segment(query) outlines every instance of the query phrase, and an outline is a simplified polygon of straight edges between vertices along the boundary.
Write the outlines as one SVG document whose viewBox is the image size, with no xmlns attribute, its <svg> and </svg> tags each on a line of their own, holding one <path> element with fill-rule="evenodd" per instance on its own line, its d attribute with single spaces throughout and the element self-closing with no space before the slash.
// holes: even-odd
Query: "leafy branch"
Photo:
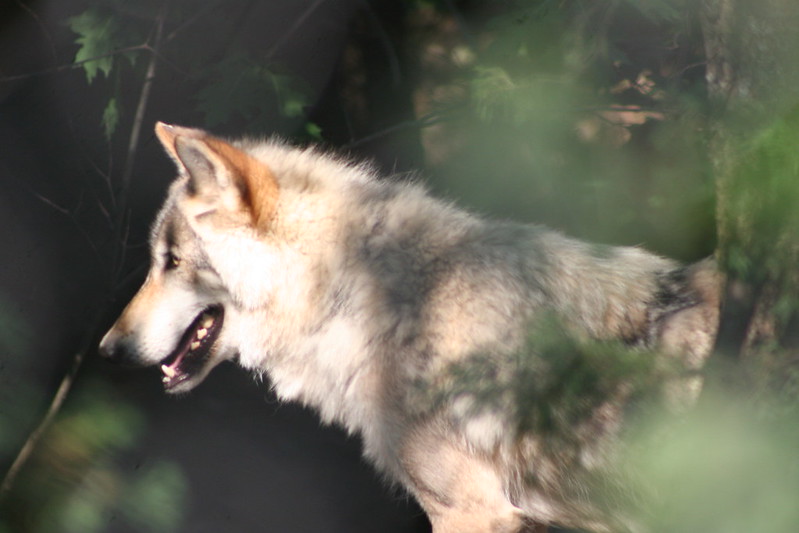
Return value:
<svg viewBox="0 0 799 533">
<path fill-rule="evenodd" d="M 92 57 L 84 57 L 80 52 L 76 57 L 81 57 L 77 66 L 82 66 L 86 69 L 88 82 L 92 80 L 98 69 L 108 74 L 111 66 L 101 62 L 100 66 L 88 67 L 93 61 L 97 61 L 133 50 L 148 50 L 152 52 L 139 96 L 135 117 L 131 128 L 125 165 L 121 177 L 122 186 L 116 207 L 116 216 L 114 222 L 114 257 L 111 282 L 108 289 L 114 291 L 121 276 L 127 244 L 127 233 L 125 221 L 129 192 L 130 179 L 137 152 L 144 112 L 148 104 L 158 58 L 158 52 L 163 44 L 163 33 L 169 2 L 164 2 L 156 19 L 153 44 L 145 44 L 119 49 Z M 44 416 L 34 430 L 30 433 L 3 479 L 0 489 L 0 500 L 10 492 L 19 473 L 64 405 L 87 354 L 92 351 L 101 333 L 103 318 L 107 312 L 106 305 L 101 305 L 89 325 L 79 348 L 74 355 L 69 369 L 62 379 L 55 394 L 52 399 Z M 68 67 L 75 68 L 76 64 Z"/>
<path fill-rule="evenodd" d="M 167 45 L 180 34 L 219 7 L 221 3 L 211 1 L 202 9 L 192 9 L 190 16 L 182 18 L 176 16 L 177 24 L 168 30 L 167 25 L 171 2 L 162 2 L 147 31 L 139 25 L 130 27 L 118 12 L 95 6 L 67 20 L 67 24 L 76 35 L 77 52 L 72 62 L 29 73 L 0 77 L 0 83 L 18 81 L 82 68 L 89 84 L 120 74 L 121 58 L 126 58 L 131 67 L 143 68 L 140 88 L 128 135 L 123 167 L 112 181 L 110 172 L 96 171 L 104 179 L 109 195 L 109 202 L 98 201 L 98 210 L 109 222 L 111 228 L 109 257 L 110 263 L 107 291 L 87 327 L 70 364 L 40 421 L 27 437 L 0 485 L 0 500 L 5 499 L 12 489 L 19 474 L 61 411 L 88 354 L 93 351 L 102 332 L 112 294 L 141 270 L 125 274 L 126 256 L 129 246 L 129 200 L 135 163 L 139 150 L 142 127 L 149 104 L 159 64 L 169 64 L 163 53 Z M 207 79 L 197 105 L 210 121 L 223 121 L 238 113 L 258 113 L 256 102 L 263 103 L 265 93 L 278 104 L 281 115 L 291 117 L 299 116 L 307 104 L 305 93 L 291 76 L 276 72 L 264 64 L 283 47 L 325 0 L 316 0 L 307 7 L 287 30 L 262 54 L 260 62 L 247 58 L 244 54 L 230 55 L 207 70 L 223 75 Z M 120 113 L 119 102 L 112 90 L 101 119 L 109 143 L 117 127 Z M 36 197 L 63 215 L 73 217 L 73 211 L 33 192 Z M 138 53 L 146 53 L 147 63 L 138 63 Z M 97 249 L 91 238 L 87 236 L 93 249 Z M 224 76 L 234 70 L 236 76 Z"/>
</svg>

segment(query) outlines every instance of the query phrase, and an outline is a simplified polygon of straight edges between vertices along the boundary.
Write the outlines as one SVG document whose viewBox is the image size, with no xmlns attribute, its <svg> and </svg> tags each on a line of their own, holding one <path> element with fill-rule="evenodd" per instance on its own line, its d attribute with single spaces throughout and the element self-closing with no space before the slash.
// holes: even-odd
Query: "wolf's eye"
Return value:
<svg viewBox="0 0 799 533">
<path fill-rule="evenodd" d="M 172 270 L 178 267 L 181 263 L 181 259 L 172 253 L 168 251 L 165 255 L 165 270 Z"/>
</svg>

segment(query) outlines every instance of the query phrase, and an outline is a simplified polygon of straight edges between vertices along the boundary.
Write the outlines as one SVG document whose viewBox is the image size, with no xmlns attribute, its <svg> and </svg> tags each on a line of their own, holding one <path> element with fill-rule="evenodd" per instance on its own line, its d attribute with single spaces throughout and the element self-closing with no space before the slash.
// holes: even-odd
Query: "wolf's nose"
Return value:
<svg viewBox="0 0 799 533">
<path fill-rule="evenodd" d="M 116 344 L 117 336 L 115 333 L 113 326 L 111 329 L 107 331 L 101 340 L 98 347 L 98 352 L 103 358 L 113 359 L 114 353 L 114 345 Z"/>
<path fill-rule="evenodd" d="M 134 359 L 133 355 L 126 345 L 115 333 L 112 328 L 102 339 L 98 347 L 98 353 L 103 357 L 115 363 L 130 363 Z"/>
<path fill-rule="evenodd" d="M 119 343 L 110 346 L 101 344 L 98 349 L 99 354 L 113 363 L 132 367 L 141 365 L 135 353 L 131 350 L 123 343 Z"/>
<path fill-rule="evenodd" d="M 98 352 L 101 357 L 112 360 L 114 359 L 114 352 L 113 347 L 104 343 L 102 341 L 98 347 Z"/>
<path fill-rule="evenodd" d="M 138 367 L 145 366 L 146 362 L 142 358 L 141 352 L 137 348 L 135 341 L 129 334 L 124 333 L 113 327 L 106 334 L 101 341 L 98 347 L 98 353 L 103 357 L 116 364 L 132 367 Z"/>
</svg>

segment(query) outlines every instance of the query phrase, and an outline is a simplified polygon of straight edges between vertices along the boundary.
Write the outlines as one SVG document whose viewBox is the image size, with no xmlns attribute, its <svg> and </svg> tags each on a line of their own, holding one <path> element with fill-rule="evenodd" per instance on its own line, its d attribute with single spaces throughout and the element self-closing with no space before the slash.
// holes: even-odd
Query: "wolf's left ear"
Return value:
<svg viewBox="0 0 799 533">
<path fill-rule="evenodd" d="M 251 219 L 253 226 L 262 229 L 267 229 L 273 217 L 279 190 L 276 179 L 267 165 L 226 142 L 214 137 L 202 130 L 168 125 L 158 122 L 155 129 L 157 136 L 170 156 L 176 163 L 181 173 L 188 177 L 187 191 L 191 197 L 202 205 L 206 213 L 216 212 L 237 213 L 244 211 Z"/>
<path fill-rule="evenodd" d="M 210 135 L 204 130 L 171 125 L 158 121 L 155 126 L 155 132 L 157 137 L 169 156 L 176 164 L 181 172 L 186 170 L 177 153 L 175 142 L 177 136 L 181 136 L 187 138 L 201 139 Z"/>
</svg>

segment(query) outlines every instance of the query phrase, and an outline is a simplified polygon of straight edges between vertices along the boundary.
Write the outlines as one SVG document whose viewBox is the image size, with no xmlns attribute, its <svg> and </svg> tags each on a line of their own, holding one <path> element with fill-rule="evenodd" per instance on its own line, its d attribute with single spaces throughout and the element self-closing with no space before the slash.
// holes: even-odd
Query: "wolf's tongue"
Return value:
<svg viewBox="0 0 799 533">
<path fill-rule="evenodd" d="M 173 362 L 168 365 L 163 363 L 161 366 L 162 373 L 164 374 L 164 381 L 165 383 L 169 381 L 173 378 L 180 373 L 179 367 L 183 360 L 185 356 L 189 353 L 190 349 L 189 347 L 186 347 L 180 351 Z"/>
</svg>

